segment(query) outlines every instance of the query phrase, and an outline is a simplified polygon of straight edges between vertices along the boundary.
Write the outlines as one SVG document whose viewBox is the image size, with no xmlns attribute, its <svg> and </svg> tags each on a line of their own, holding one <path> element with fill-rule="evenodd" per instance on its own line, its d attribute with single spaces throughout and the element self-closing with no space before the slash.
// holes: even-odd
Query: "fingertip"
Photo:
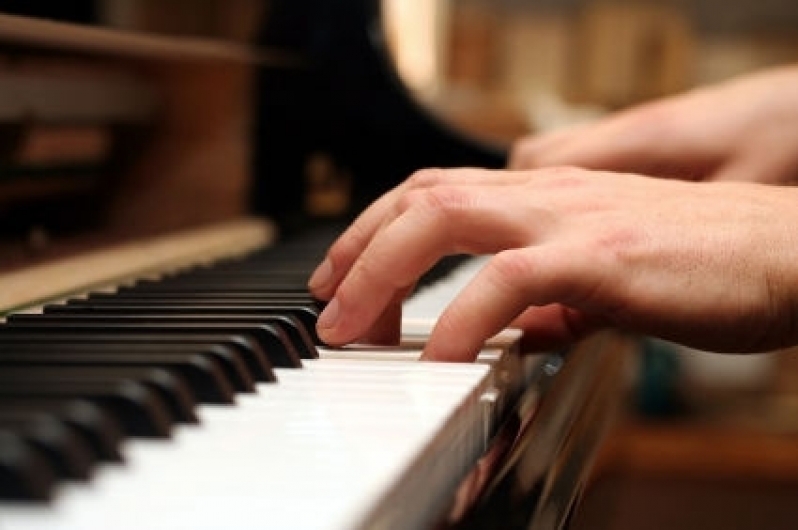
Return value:
<svg viewBox="0 0 798 530">
<path fill-rule="evenodd" d="M 434 333 L 433 335 L 425 346 L 421 356 L 420 360 L 424 361 L 441 362 L 460 363 L 473 362 L 476 358 L 479 352 L 479 348 L 459 347 L 451 343 L 443 345 L 435 339 Z"/>
<path fill-rule="evenodd" d="M 337 298 L 333 298 L 326 306 L 317 319 L 316 326 L 317 333 L 320 339 L 324 342 L 331 345 L 339 345 L 343 342 L 337 336 L 339 333 L 337 327 L 340 320 L 340 304 Z"/>
<path fill-rule="evenodd" d="M 330 286 L 334 275 L 334 269 L 331 261 L 328 257 L 323 260 L 311 275 L 307 283 L 307 287 L 312 294 L 318 298 L 325 299 L 329 297 Z"/>
</svg>

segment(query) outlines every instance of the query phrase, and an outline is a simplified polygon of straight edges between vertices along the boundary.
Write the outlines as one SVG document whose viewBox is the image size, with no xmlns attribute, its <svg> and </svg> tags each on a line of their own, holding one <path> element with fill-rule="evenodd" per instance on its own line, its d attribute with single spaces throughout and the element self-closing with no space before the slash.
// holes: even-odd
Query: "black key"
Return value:
<svg viewBox="0 0 798 530">
<path fill-rule="evenodd" d="M 232 265 L 218 264 L 211 267 L 187 269 L 180 270 L 165 274 L 161 277 L 138 281 L 129 285 L 140 287 L 144 289 L 160 283 L 168 283 L 181 284 L 196 283 L 200 285 L 218 282 L 232 284 L 264 285 L 287 284 L 308 290 L 307 283 L 312 270 L 290 270 L 290 264 L 276 264 L 270 267 L 265 267 L 257 264 L 244 266 L 240 264 Z"/>
<path fill-rule="evenodd" d="M 173 301 L 194 302 L 208 304 L 218 303 L 224 305 L 261 305 L 271 303 L 286 303 L 301 302 L 318 309 L 323 309 L 324 302 L 318 300 L 306 292 L 273 292 L 261 293 L 239 292 L 189 292 L 181 293 L 124 291 L 126 292 L 105 293 L 101 292 L 89 294 L 86 298 L 77 298 L 68 300 L 67 305 L 88 303 L 103 304 L 148 304 Z"/>
<path fill-rule="evenodd" d="M 295 272 L 287 271 L 273 271 L 227 270 L 220 268 L 200 270 L 193 270 L 170 275 L 154 280 L 149 279 L 136 281 L 134 286 L 144 288 L 161 284 L 178 285 L 182 286 L 195 285 L 201 287 L 205 285 L 244 285 L 256 287 L 267 287 L 271 285 L 293 285 L 299 288 L 303 287 L 307 290 L 308 273 L 304 271 Z"/>
<path fill-rule="evenodd" d="M 0 408 L 0 430 L 10 430 L 17 433 L 23 439 L 34 446 L 45 456 L 56 473 L 66 479 L 86 480 L 90 477 L 92 468 L 95 463 L 94 455 L 80 433 L 51 414 L 45 413 L 32 413 L 4 408 Z"/>
<path fill-rule="evenodd" d="M 167 369 L 181 376 L 199 402 L 229 404 L 234 402 L 233 389 L 215 358 L 196 354 L 142 353 L 134 351 L 120 350 L 116 352 L 109 352 L 104 347 L 75 345 L 66 346 L 60 345 L 20 345 L 6 351 L 6 347 L 0 347 L 0 371 L 12 366 L 19 367 L 82 367 L 107 368 L 126 367 L 149 368 L 153 367 Z M 179 421 L 194 423 L 198 421 L 193 411 L 186 417 L 175 418 Z"/>
<path fill-rule="evenodd" d="M 162 344 L 147 342 L 123 343 L 114 342 L 84 341 L 45 342 L 33 341 L 26 343 L 7 344 L 0 341 L 0 355 L 28 352 L 41 352 L 62 353 L 70 357 L 81 354 L 98 356 L 120 357 L 119 363 L 123 364 L 126 358 L 132 364 L 144 366 L 149 362 L 151 366 L 159 366 L 157 361 L 162 357 L 164 367 L 168 367 L 181 373 L 184 377 L 201 382 L 205 381 L 221 387 L 217 392 L 228 396 L 230 384 L 238 392 L 254 392 L 254 378 L 239 352 L 220 344 L 215 344 L 196 346 L 178 343 Z M 196 356 L 212 360 L 211 366 L 193 362 Z M 216 364 L 221 370 L 221 374 L 216 372 L 203 375 L 194 372 L 216 368 Z M 181 366 L 178 362 L 182 359 L 189 362 L 191 366 Z M 90 364 L 91 360 L 86 358 L 84 364 Z"/>
<path fill-rule="evenodd" d="M 123 373 L 106 370 L 62 368 L 56 369 L 14 369 L 0 370 L 0 399 L 49 398 L 59 398 L 63 399 L 84 398 L 110 410 L 129 436 L 168 438 L 173 416 L 163 399 L 164 393 L 158 391 L 159 385 L 171 385 L 173 389 L 178 388 L 179 382 L 162 370 L 149 369 L 145 370 L 126 369 Z M 176 399 L 186 398 L 180 395 L 176 392 Z"/>
<path fill-rule="evenodd" d="M 170 293 L 174 294 L 197 293 L 251 293 L 252 296 L 262 295 L 270 293 L 307 293 L 307 287 L 289 283 L 277 283 L 254 287 L 250 285 L 232 284 L 225 285 L 209 283 L 201 286 L 183 285 L 174 285 L 167 283 L 151 283 L 153 284 L 130 286 L 123 286 L 118 288 L 116 292 L 123 293 L 127 292 L 142 293 Z"/>
<path fill-rule="evenodd" d="M 158 333 L 183 334 L 188 338 L 195 334 L 206 334 L 211 333 L 243 336 L 255 341 L 275 367 L 288 368 L 301 368 L 301 359 L 284 330 L 280 326 L 269 324 L 244 324 L 209 322 L 195 323 L 161 321 L 157 322 L 151 319 L 121 321 L 117 318 L 94 318 L 77 315 L 54 315 L 19 314 L 8 316 L 6 325 L 0 327 L 0 336 L 5 328 L 37 330 L 41 333 L 65 330 L 83 329 L 105 334 L 126 333 L 141 330 L 150 335 Z"/>
<path fill-rule="evenodd" d="M 0 351 L 12 345 L 41 344 L 100 344 L 120 348 L 145 345 L 155 348 L 162 346 L 173 348 L 178 347 L 214 348 L 220 346 L 239 355 L 256 381 L 269 382 L 277 381 L 271 363 L 257 343 L 248 337 L 242 335 L 193 333 L 189 334 L 161 332 L 148 333 L 144 331 L 109 334 L 83 328 L 58 328 L 57 331 L 0 326 Z"/>
<path fill-rule="evenodd" d="M 120 449 L 123 436 L 120 426 L 108 412 L 92 402 L 81 399 L 64 400 L 57 398 L 35 398 L 28 397 L 19 399 L 7 398 L 0 400 L 0 409 L 29 413 L 36 413 L 43 412 L 53 414 L 65 423 L 70 425 L 81 434 L 93 451 L 98 460 L 119 462 L 123 460 Z"/>
<path fill-rule="evenodd" d="M 0 499 L 16 501 L 46 501 L 51 498 L 52 490 L 56 477 L 47 460 L 38 450 L 27 443 L 15 432 L 0 430 Z"/>
<path fill-rule="evenodd" d="M 238 349 L 232 348 L 224 344 L 216 344 L 197 346 L 193 346 L 189 344 L 170 344 L 142 343 L 134 345 L 124 345 L 114 344 L 104 346 L 112 352 L 124 351 L 132 346 L 136 352 L 145 353 L 150 353 L 154 355 L 164 354 L 181 355 L 197 355 L 210 359 L 220 366 L 226 379 L 236 392 L 249 393 L 255 392 L 255 376 L 252 372 L 245 358 Z"/>
<path fill-rule="evenodd" d="M 91 304 L 79 305 L 49 305 L 44 308 L 45 315 L 59 315 L 63 314 L 105 317 L 119 317 L 123 319 L 164 319 L 170 321 L 206 321 L 211 320 L 220 322 L 276 324 L 284 330 L 302 358 L 311 359 L 319 358 L 316 344 L 321 344 L 315 330 L 315 323 L 318 317 L 318 310 L 300 305 L 271 305 L 246 307 L 179 303 L 181 304 L 161 304 L 148 306 L 103 304 L 99 306 Z"/>
</svg>

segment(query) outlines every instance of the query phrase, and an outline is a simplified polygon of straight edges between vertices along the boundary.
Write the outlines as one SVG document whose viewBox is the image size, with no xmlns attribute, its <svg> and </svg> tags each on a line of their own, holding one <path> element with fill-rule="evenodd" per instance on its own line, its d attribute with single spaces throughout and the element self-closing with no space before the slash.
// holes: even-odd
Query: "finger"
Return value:
<svg viewBox="0 0 798 530">
<path fill-rule="evenodd" d="M 749 142 L 745 150 L 729 160 L 712 175 L 713 180 L 722 181 L 753 181 L 765 184 L 794 184 L 798 179 L 795 168 L 798 167 L 798 153 L 791 149 L 779 150 L 771 147 L 778 144 L 778 139 L 774 139 L 763 134 Z M 772 148 L 762 148 L 767 145 Z M 767 156 L 761 155 L 768 152 Z"/>
<path fill-rule="evenodd" d="M 508 172 L 480 170 L 469 168 L 457 168 L 455 169 L 429 169 L 416 172 L 413 176 L 381 197 L 365 210 L 333 244 L 328 251 L 326 257 L 311 276 L 308 285 L 310 291 L 319 299 L 329 300 L 354 263 L 372 240 L 376 233 L 392 222 L 397 214 L 396 205 L 405 194 L 414 190 L 421 190 L 439 186 L 455 185 L 470 186 L 495 185 L 506 185 L 515 183 L 524 177 Z"/>
<path fill-rule="evenodd" d="M 337 288 L 333 297 L 317 321 L 317 330 L 320 337 L 329 344 L 340 345 L 352 342 L 368 335 L 375 325 L 379 328 L 374 333 L 382 333 L 378 330 L 386 324 L 378 322 L 380 315 L 384 314 L 391 301 L 396 299 L 399 293 L 408 288 L 437 258 L 444 244 L 440 233 L 425 229 L 429 223 L 420 218 L 417 211 L 401 217 L 384 229 L 380 237 L 375 239 L 363 253 Z M 406 252 L 396 251 L 405 247 L 409 248 Z M 386 245 L 385 240 L 390 241 L 390 246 Z"/>
<path fill-rule="evenodd" d="M 399 193 L 399 189 L 394 189 L 381 197 L 366 209 L 336 240 L 331 246 L 325 257 L 311 275 L 308 281 L 308 289 L 317 298 L 324 300 L 330 300 L 338 285 L 357 257 L 367 246 Z"/>
<path fill-rule="evenodd" d="M 515 170 L 531 169 L 542 167 L 538 160 L 540 155 L 562 143 L 571 142 L 582 134 L 582 131 L 588 128 L 588 124 L 577 125 L 546 133 L 523 138 L 515 143 L 512 147 L 508 163 L 508 169 Z"/>
<path fill-rule="evenodd" d="M 386 308 L 367 332 L 358 342 L 366 344 L 387 345 L 398 345 L 401 340 L 401 332 L 402 304 L 413 287 L 402 290 L 391 300 Z"/>
<path fill-rule="evenodd" d="M 660 143 L 652 145 L 651 138 L 655 124 L 637 116 L 620 116 L 597 123 L 590 127 L 584 127 L 568 135 L 557 137 L 551 142 L 526 154 L 526 163 L 533 167 L 542 167 L 556 165 L 573 165 L 582 167 L 608 169 L 626 171 L 637 166 L 640 161 L 650 159 L 652 149 Z"/>
<path fill-rule="evenodd" d="M 527 309 L 512 321 L 509 327 L 520 329 L 524 332 L 521 341 L 521 351 L 525 353 L 539 352 L 564 347 L 584 337 L 589 333 L 598 329 L 606 324 L 606 320 L 599 316 L 576 310 L 560 304 L 552 304 L 540 307 L 536 306 Z"/>
<path fill-rule="evenodd" d="M 519 220 L 511 205 L 496 199 L 487 189 L 468 186 L 464 187 L 438 187 L 409 194 L 403 207 L 405 211 L 376 237 L 358 259 L 337 289 L 333 299 L 318 320 L 319 335 L 329 344 L 342 344 L 356 340 L 366 333 L 398 292 L 408 288 L 442 256 L 454 253 L 485 253 L 525 244 L 530 229 Z"/>
<path fill-rule="evenodd" d="M 424 359 L 443 361 L 471 361 L 475 358 L 485 341 L 503 329 L 531 305 L 542 306 L 560 302 L 582 302 L 595 291 L 596 280 L 592 268 L 573 258 L 575 249 L 551 246 L 545 249 L 533 247 L 505 251 L 494 256 L 447 308 L 440 317 L 431 335 L 424 352 Z M 565 321 L 556 322 L 559 329 L 548 330 L 553 334 L 563 336 L 574 332 Z M 571 317 L 563 312 L 562 316 Z"/>
<path fill-rule="evenodd" d="M 595 123 L 546 138 L 539 142 L 530 141 L 519 145 L 515 161 L 516 167 L 528 169 L 552 166 L 570 165 L 586 168 L 646 174 L 654 176 L 698 180 L 711 173 L 722 163 L 723 153 L 717 144 L 717 139 L 710 134 L 694 133 L 694 129 L 685 125 L 680 118 L 680 113 L 665 101 L 636 108 Z"/>
</svg>

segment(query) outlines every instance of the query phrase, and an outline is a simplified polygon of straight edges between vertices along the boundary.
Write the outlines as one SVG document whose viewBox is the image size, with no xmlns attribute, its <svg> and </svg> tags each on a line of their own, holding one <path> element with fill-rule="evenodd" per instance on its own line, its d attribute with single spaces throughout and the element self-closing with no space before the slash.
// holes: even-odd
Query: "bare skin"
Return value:
<svg viewBox="0 0 798 530">
<path fill-rule="evenodd" d="M 565 165 L 693 180 L 736 181 L 752 181 L 771 184 L 798 184 L 798 67 L 784 67 L 729 81 L 637 107 L 591 124 L 522 139 L 513 146 L 510 164 L 511 169 L 527 169 Z"/>
<path fill-rule="evenodd" d="M 318 321 L 319 336 L 332 345 L 394 337 L 398 324 L 400 302 L 419 277 L 441 257 L 453 253 L 496 254 L 441 316 L 424 351 L 426 359 L 469 362 L 486 339 L 510 324 L 523 329 L 527 348 L 546 348 L 571 342 L 600 327 L 610 326 L 716 351 L 753 352 L 798 343 L 798 194 L 798 188 L 739 181 L 790 182 L 798 165 L 798 101 L 785 105 L 750 98 L 772 99 L 773 87 L 791 81 L 790 98 L 798 100 L 796 71 L 784 70 L 715 88 L 693 93 L 638 109 L 590 126 L 520 142 L 513 152 L 513 172 L 469 169 L 421 171 L 372 204 L 334 244 L 308 284 L 314 295 L 331 302 Z M 704 180 L 736 182 L 693 182 L 652 178 L 627 171 Z M 612 172 L 548 166 L 560 163 L 609 168 Z M 708 111 L 708 99 L 726 101 Z M 777 130 L 755 133 L 769 123 Z M 736 114 L 729 108 L 735 100 L 741 105 Z"/>
</svg>

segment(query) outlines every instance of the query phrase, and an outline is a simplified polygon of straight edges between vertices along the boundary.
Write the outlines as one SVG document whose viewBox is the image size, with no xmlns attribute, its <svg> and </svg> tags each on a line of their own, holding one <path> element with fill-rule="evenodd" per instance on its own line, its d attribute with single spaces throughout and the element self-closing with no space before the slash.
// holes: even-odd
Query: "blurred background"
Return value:
<svg viewBox="0 0 798 530">
<path fill-rule="evenodd" d="M 376 0 L 383 4 L 385 29 L 398 71 L 418 98 L 440 114 L 479 135 L 507 142 L 521 134 L 564 126 L 628 106 L 765 67 L 798 60 L 798 4 L 790 0 Z M 0 12 L 40 17 L 176 36 L 200 37 L 247 43 L 254 42 L 260 21 L 268 14 L 268 0 L 77 0 L 69 3 L 44 1 L 0 0 Z"/>
<path fill-rule="evenodd" d="M 400 72 L 425 102 L 480 134 L 498 138 L 511 138 L 524 132 L 549 129 L 592 118 L 603 113 L 771 65 L 793 62 L 798 56 L 798 3 L 786 0 L 385 0 L 386 21 Z"/>
</svg>

